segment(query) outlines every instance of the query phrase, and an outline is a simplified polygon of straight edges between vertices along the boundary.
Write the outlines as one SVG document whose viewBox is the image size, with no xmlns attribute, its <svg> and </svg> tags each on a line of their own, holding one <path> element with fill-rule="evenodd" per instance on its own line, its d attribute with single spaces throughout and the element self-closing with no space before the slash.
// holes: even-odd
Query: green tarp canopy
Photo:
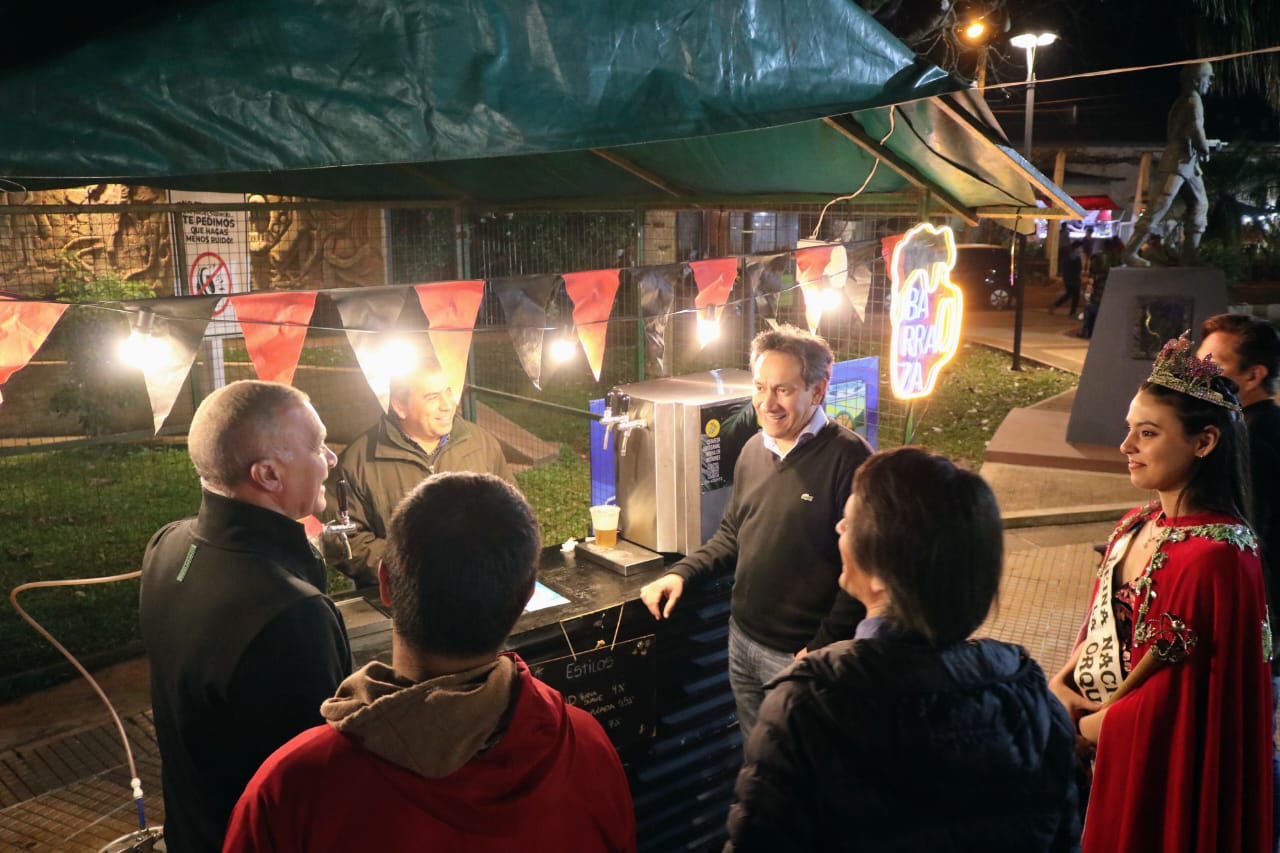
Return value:
<svg viewBox="0 0 1280 853">
<path fill-rule="evenodd" d="M 930 192 L 937 204 L 965 217 L 1024 215 L 1042 201 L 1041 215 L 1082 215 L 1072 201 L 1011 150 L 983 105 L 960 80 L 919 59 L 850 0 L 487 0 L 210 0 L 152 8 L 77 44 L 0 69 L 0 170 L 6 190 L 57 188 L 107 181 L 184 189 L 278 194 L 340 200 L 433 202 L 509 206 L 673 206 L 822 200 L 858 189 L 879 162 L 860 199 L 873 202 Z"/>
</svg>

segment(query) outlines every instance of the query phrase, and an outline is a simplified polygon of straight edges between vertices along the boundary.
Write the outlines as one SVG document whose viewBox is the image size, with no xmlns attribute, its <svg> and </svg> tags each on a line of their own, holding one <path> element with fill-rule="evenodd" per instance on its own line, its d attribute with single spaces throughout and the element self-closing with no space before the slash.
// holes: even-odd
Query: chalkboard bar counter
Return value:
<svg viewBox="0 0 1280 853">
<path fill-rule="evenodd" d="M 542 550 L 538 580 L 569 600 L 569 603 L 523 614 L 516 624 L 508 645 L 524 656 L 523 649 L 531 639 L 541 639 L 549 627 L 554 637 L 559 637 L 563 653 L 570 654 L 559 626 L 562 621 L 626 604 L 625 611 L 640 609 L 639 592 L 644 585 L 661 574 L 661 569 L 652 569 L 625 577 L 585 560 L 578 560 L 573 552 L 565 553 L 555 546 Z M 382 612 L 376 588 L 361 596 L 353 593 L 337 599 L 339 609 L 346 621 L 356 667 L 376 658 L 390 663 L 391 648 L 390 619 Z M 632 614 L 626 611 L 623 619 L 629 623 Z"/>
<path fill-rule="evenodd" d="M 727 644 L 730 577 L 723 577 L 699 589 L 687 589 L 671 619 L 656 622 L 639 601 L 640 588 L 663 572 L 660 567 L 623 576 L 554 547 L 543 549 L 538 580 L 567 599 L 567 603 L 523 614 L 507 643 L 546 681 L 561 690 L 569 700 L 593 712 L 615 743 L 626 766 L 635 807 L 640 851 L 719 850 L 725 840 L 724 824 L 742 751 L 727 674 Z M 337 601 L 348 628 L 357 667 L 375 658 L 391 662 L 390 619 L 378 608 L 376 591 L 363 596 L 351 594 Z"/>
</svg>

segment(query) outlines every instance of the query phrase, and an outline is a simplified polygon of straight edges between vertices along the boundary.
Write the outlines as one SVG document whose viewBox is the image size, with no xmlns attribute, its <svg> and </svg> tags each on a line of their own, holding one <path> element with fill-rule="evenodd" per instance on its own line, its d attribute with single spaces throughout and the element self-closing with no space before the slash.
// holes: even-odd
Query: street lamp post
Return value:
<svg viewBox="0 0 1280 853">
<path fill-rule="evenodd" d="M 1037 48 L 1051 44 L 1057 39 L 1057 34 L 1051 32 L 1025 33 L 1014 36 L 1010 43 L 1015 47 L 1023 48 L 1026 52 L 1027 62 L 1027 81 L 1024 138 L 1024 155 L 1030 162 L 1032 151 L 1032 137 L 1035 85 L 1034 63 Z"/>
<path fill-rule="evenodd" d="M 1024 155 L 1029 164 L 1032 159 L 1032 138 L 1035 85 L 1034 62 L 1037 47 L 1050 45 L 1058 38 L 1053 32 L 1028 32 L 1013 36 L 1011 44 L 1026 51 L 1027 63 L 1027 80 L 1024 137 Z M 1014 289 L 1015 305 L 1013 348 L 1011 370 L 1021 371 L 1021 352 L 1024 311 L 1024 292 L 1027 279 L 1025 271 L 1026 237 L 1019 233 L 1015 233 L 1019 248 L 1018 254 L 1017 285 Z"/>
</svg>

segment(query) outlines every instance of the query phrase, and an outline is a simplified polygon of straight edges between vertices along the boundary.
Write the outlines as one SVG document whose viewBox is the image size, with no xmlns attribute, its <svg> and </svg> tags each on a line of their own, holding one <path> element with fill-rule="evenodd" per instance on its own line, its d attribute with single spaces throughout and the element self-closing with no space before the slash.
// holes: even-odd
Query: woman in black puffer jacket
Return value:
<svg viewBox="0 0 1280 853">
<path fill-rule="evenodd" d="M 859 469 L 837 533 L 843 562 L 840 586 L 866 605 L 868 614 L 854 638 L 811 653 L 775 679 L 750 738 L 729 819 L 729 850 L 992 851 L 1078 851 L 1080 834 L 1074 778 L 1074 730 L 1064 710 L 1049 692 L 1042 670 L 1021 647 L 990 640 L 966 640 L 984 619 L 1000 585 L 1003 533 L 995 496 L 980 477 L 920 448 L 903 448 L 870 457 Z"/>
</svg>

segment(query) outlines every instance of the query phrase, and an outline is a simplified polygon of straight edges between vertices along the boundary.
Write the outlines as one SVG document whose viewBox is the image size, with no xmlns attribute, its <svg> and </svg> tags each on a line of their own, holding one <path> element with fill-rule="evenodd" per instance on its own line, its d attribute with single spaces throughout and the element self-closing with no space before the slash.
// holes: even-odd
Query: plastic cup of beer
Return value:
<svg viewBox="0 0 1280 853">
<path fill-rule="evenodd" d="M 609 548 L 616 548 L 620 513 L 620 508 L 615 505 L 600 505 L 590 507 L 591 518 L 597 546 Z"/>
</svg>

